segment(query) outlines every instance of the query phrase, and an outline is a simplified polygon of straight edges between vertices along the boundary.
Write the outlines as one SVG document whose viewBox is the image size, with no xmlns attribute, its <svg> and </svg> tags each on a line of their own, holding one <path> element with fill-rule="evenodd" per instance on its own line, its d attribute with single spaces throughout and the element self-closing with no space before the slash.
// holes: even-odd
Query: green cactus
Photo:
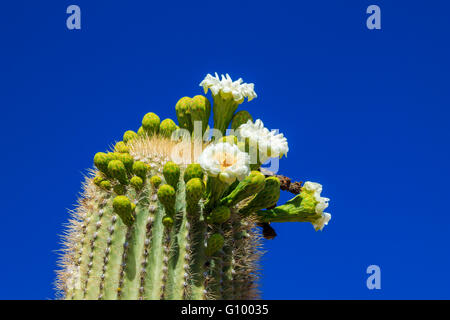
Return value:
<svg viewBox="0 0 450 320">
<path fill-rule="evenodd" d="M 250 171 L 248 163 L 238 164 L 245 167 L 232 168 L 235 154 L 220 163 L 214 155 L 210 156 L 211 163 L 194 163 L 190 154 L 183 155 L 182 161 L 174 160 L 175 144 L 166 138 L 178 127 L 169 118 L 161 122 L 155 113 L 147 113 L 137 133 L 130 130 L 124 133 L 123 141 L 116 144 L 113 152 L 98 152 L 94 157 L 95 168 L 84 184 L 84 189 L 63 241 L 65 245 L 56 284 L 63 298 L 69 300 L 92 299 L 114 300 L 157 299 L 251 299 L 258 298 L 259 257 L 262 237 L 256 226 L 260 223 L 298 221 L 311 222 L 316 230 L 322 230 L 331 217 L 322 211 L 328 204 L 328 199 L 320 197 L 321 185 L 305 182 L 300 194 L 286 203 L 274 208 L 280 196 L 280 181 L 275 177 L 266 177 L 259 171 Z M 253 85 L 242 84 L 240 79 L 233 85 L 244 86 L 242 98 L 222 89 L 213 92 L 215 128 L 224 131 L 233 117 L 233 128 L 251 116 L 245 112 L 235 113 L 237 106 L 247 98 L 254 99 Z M 193 131 L 193 121 L 201 120 L 205 130 L 211 107 L 208 100 L 202 96 L 180 98 L 176 106 L 179 127 Z M 234 136 L 227 136 L 220 141 L 239 145 Z M 213 87 L 219 80 L 210 78 L 204 86 Z M 222 170 L 227 170 L 227 182 L 220 180 Z M 217 146 L 213 141 L 209 146 Z"/>
</svg>

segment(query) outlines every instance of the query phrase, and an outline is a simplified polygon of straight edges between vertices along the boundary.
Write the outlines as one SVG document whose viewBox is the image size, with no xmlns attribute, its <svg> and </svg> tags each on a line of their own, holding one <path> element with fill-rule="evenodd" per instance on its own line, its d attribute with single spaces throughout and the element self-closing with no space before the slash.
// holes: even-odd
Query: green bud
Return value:
<svg viewBox="0 0 450 320">
<path fill-rule="evenodd" d="M 223 198 L 219 203 L 228 207 L 233 206 L 246 198 L 256 194 L 264 188 L 265 182 L 265 175 L 258 171 L 251 171 L 250 175 L 245 178 L 244 180 L 240 181 L 236 188 L 227 196 Z"/>
<path fill-rule="evenodd" d="M 205 186 L 203 182 L 200 178 L 191 178 L 186 184 L 186 198 L 187 208 L 189 212 L 190 212 L 194 211 L 199 201 L 202 197 L 205 191 Z"/>
<path fill-rule="evenodd" d="M 114 197 L 113 204 L 113 209 L 116 214 L 118 214 L 125 225 L 130 226 L 133 224 L 134 220 L 132 205 L 131 201 L 125 196 L 121 195 Z"/>
<path fill-rule="evenodd" d="M 113 187 L 114 192 L 118 195 L 125 195 L 127 190 L 125 186 L 121 184 L 118 184 Z"/>
<path fill-rule="evenodd" d="M 205 253 L 207 256 L 211 256 L 222 248 L 224 244 L 224 240 L 223 236 L 217 233 L 212 235 L 211 235 L 207 241 L 207 245 L 205 249 Z"/>
<path fill-rule="evenodd" d="M 210 223 L 220 224 L 225 222 L 230 218 L 231 212 L 229 208 L 225 206 L 220 206 L 215 208 L 214 208 L 207 219 L 209 224 Z"/>
<path fill-rule="evenodd" d="M 145 133 L 146 135 L 144 128 L 142 126 L 138 129 L 137 134 L 139 136 L 145 136 Z"/>
<path fill-rule="evenodd" d="M 183 177 L 185 182 L 187 182 L 192 179 L 194 178 L 198 178 L 202 180 L 203 180 L 204 174 L 202 169 L 200 165 L 196 163 L 192 163 L 194 164 L 189 164 L 184 172 L 184 176 Z"/>
<path fill-rule="evenodd" d="M 159 134 L 167 138 L 170 138 L 175 130 L 177 130 L 177 126 L 173 120 L 168 118 L 168 119 L 163 120 L 160 125 Z"/>
<path fill-rule="evenodd" d="M 119 160 L 118 157 L 119 153 L 111 152 L 109 152 L 105 155 L 107 155 L 108 161 L 108 162 L 114 160 Z"/>
<path fill-rule="evenodd" d="M 120 183 L 124 184 L 128 184 L 126 170 L 124 165 L 122 161 L 118 160 L 113 160 L 109 162 L 108 167 L 108 171 L 111 176 L 119 181 Z"/>
<path fill-rule="evenodd" d="M 135 212 L 136 206 L 136 204 L 132 202 L 131 205 L 132 212 Z"/>
<path fill-rule="evenodd" d="M 177 185 L 180 177 L 180 169 L 178 165 L 176 163 L 169 161 L 164 165 L 163 170 L 163 174 L 165 179 L 168 184 L 177 189 Z"/>
<path fill-rule="evenodd" d="M 104 176 L 99 173 L 100 174 L 98 174 L 94 177 L 93 182 L 95 185 L 100 186 L 100 183 L 105 180 Z"/>
<path fill-rule="evenodd" d="M 107 154 L 102 152 L 99 152 L 95 154 L 94 159 L 94 164 L 98 169 L 99 170 L 104 173 L 108 173 L 108 164 L 110 160 L 110 159 Z"/>
<path fill-rule="evenodd" d="M 129 130 L 125 132 L 123 136 L 123 140 L 126 144 L 127 143 L 132 140 L 137 138 L 138 135 L 133 131 L 131 130 Z"/>
<path fill-rule="evenodd" d="M 142 189 L 143 185 L 143 180 L 139 177 L 137 176 L 135 176 L 130 179 L 130 184 L 138 191 Z"/>
<path fill-rule="evenodd" d="M 232 120 L 231 127 L 233 130 L 237 130 L 238 129 L 240 125 L 247 123 L 249 119 L 250 120 L 253 121 L 253 119 L 249 112 L 244 110 L 241 110 L 234 115 Z"/>
<path fill-rule="evenodd" d="M 124 165 L 127 171 L 131 173 L 133 168 L 134 159 L 130 154 L 126 153 L 116 153 L 117 159 L 118 160 L 120 160 Z"/>
<path fill-rule="evenodd" d="M 156 114 L 152 113 L 147 113 L 143 118 L 142 122 L 142 126 L 147 134 L 151 135 L 156 134 L 158 133 L 160 124 L 160 119 Z"/>
<path fill-rule="evenodd" d="M 243 215 L 247 215 L 260 210 L 271 207 L 275 205 L 279 199 L 280 195 L 280 180 L 276 177 L 272 176 L 265 179 L 265 184 L 263 190 L 257 193 L 255 197 L 242 208 L 238 211 Z"/>
<path fill-rule="evenodd" d="M 163 205 L 166 211 L 166 215 L 173 216 L 175 213 L 175 206 L 176 194 L 175 189 L 171 186 L 167 184 L 163 184 L 158 190 L 157 195 L 159 200 Z"/>
<path fill-rule="evenodd" d="M 192 133 L 192 126 L 190 112 L 190 103 L 192 99 L 189 97 L 182 97 L 177 103 L 175 107 L 176 111 L 176 113 L 179 124 L 180 127 L 188 130 Z"/>
<path fill-rule="evenodd" d="M 117 142 L 114 148 L 114 151 L 120 153 L 129 153 L 129 147 L 122 141 L 118 141 L 120 142 Z"/>
<path fill-rule="evenodd" d="M 163 225 L 167 228 L 170 229 L 173 225 L 174 221 L 172 217 L 168 216 L 165 216 L 162 220 Z"/>
<path fill-rule="evenodd" d="M 153 188 L 158 189 L 158 188 L 161 184 L 162 183 L 162 179 L 158 176 L 153 176 L 150 178 L 150 182 L 153 187 Z"/>
<path fill-rule="evenodd" d="M 208 99 L 201 95 L 197 95 L 191 99 L 189 106 L 190 110 L 192 129 L 195 121 L 202 121 L 202 135 L 207 128 L 211 110 L 211 105 Z"/>
<path fill-rule="evenodd" d="M 139 177 L 143 180 L 145 180 L 147 175 L 148 167 L 146 163 L 139 161 L 135 161 L 137 162 L 134 162 L 132 167 L 132 171 L 135 175 Z"/>
<path fill-rule="evenodd" d="M 106 190 L 110 190 L 111 188 L 111 182 L 107 180 L 103 180 L 103 182 L 102 180 L 99 186 L 104 189 Z"/>
</svg>

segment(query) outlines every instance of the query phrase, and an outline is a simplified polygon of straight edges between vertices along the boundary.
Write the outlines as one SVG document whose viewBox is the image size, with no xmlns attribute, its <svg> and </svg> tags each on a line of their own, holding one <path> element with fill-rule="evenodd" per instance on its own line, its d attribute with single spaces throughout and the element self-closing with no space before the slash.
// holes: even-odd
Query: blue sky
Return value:
<svg viewBox="0 0 450 320">
<path fill-rule="evenodd" d="M 333 218 L 323 232 L 315 232 L 310 224 L 273 224 L 279 237 L 264 244 L 268 252 L 263 259 L 264 276 L 260 285 L 265 299 L 450 299 L 449 211 L 447 205 L 449 191 L 449 43 L 448 38 L 450 5 L 444 1 L 226 1 L 131 1 L 78 1 L 10 1 L 3 3 L 0 15 L 0 101 L 3 131 L 0 190 L 2 197 L 0 245 L 1 299 L 52 299 L 58 237 L 80 190 L 82 175 L 92 164 L 93 155 L 120 138 L 125 130 L 138 128 L 142 115 L 152 111 L 164 118 L 175 117 L 174 105 L 181 96 L 202 94 L 198 84 L 208 72 L 226 73 L 254 83 L 258 98 L 242 106 L 270 128 L 278 128 L 289 139 L 289 157 L 282 159 L 280 172 L 301 181 L 317 181 L 324 185 L 323 195 L 331 198 L 329 210 Z M 66 29 L 66 8 L 71 4 L 79 4 L 82 14 L 82 30 Z M 382 30 L 366 29 L 366 7 L 375 3 L 381 7 Z M 381 267 L 381 290 L 368 290 L 366 286 L 366 268 L 373 263 Z"/>
</svg>

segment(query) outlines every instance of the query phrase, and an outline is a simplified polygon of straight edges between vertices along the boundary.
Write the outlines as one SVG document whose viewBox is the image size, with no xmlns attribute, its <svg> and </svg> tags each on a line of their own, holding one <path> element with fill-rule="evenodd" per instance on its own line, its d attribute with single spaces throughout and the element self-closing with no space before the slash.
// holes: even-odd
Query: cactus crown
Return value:
<svg viewBox="0 0 450 320">
<path fill-rule="evenodd" d="M 123 140 L 115 144 L 113 152 L 99 152 L 94 157 L 94 169 L 83 185 L 84 191 L 78 207 L 73 211 L 57 278 L 57 287 L 64 298 L 69 299 L 246 299 L 258 297 L 257 279 L 262 236 L 256 226 L 273 222 L 301 221 L 312 223 L 317 231 L 329 222 L 330 215 L 323 212 L 329 200 L 320 196 L 321 185 L 308 182 L 300 194 L 283 205 L 275 207 L 280 195 L 280 180 L 273 176 L 266 177 L 260 170 L 260 163 L 250 163 L 248 142 L 256 141 L 258 149 L 263 142 L 254 135 L 251 115 L 246 111 L 235 112 L 246 96 L 250 100 L 256 97 L 252 84 L 241 84 L 242 80 L 232 82 L 228 75 L 222 78 L 209 76 L 201 83 L 205 90 L 212 89 L 215 128 L 222 132 L 231 125 L 234 129 L 246 125 L 245 140 L 235 135 L 212 141 L 204 141 L 201 147 L 206 147 L 197 161 L 191 154 L 179 150 L 191 150 L 191 141 L 171 139 L 178 130 L 185 130 L 194 135 L 198 121 L 201 136 L 206 132 L 212 104 L 202 95 L 180 98 L 175 107 L 178 125 L 171 119 L 160 120 L 159 116 L 149 112 L 142 118 L 142 125 L 136 132 L 129 130 L 124 133 Z M 271 133 L 258 122 L 255 128 L 267 138 L 275 140 L 278 144 L 269 155 L 278 156 L 275 151 L 288 149 L 284 136 Z"/>
</svg>

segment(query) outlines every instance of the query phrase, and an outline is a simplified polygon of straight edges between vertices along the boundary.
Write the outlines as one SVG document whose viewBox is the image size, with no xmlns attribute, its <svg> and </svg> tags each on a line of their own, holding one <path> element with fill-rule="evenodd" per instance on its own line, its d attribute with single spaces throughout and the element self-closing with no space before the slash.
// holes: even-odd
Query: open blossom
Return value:
<svg viewBox="0 0 450 320">
<path fill-rule="evenodd" d="M 230 74 L 222 75 L 220 80 L 217 72 L 214 77 L 209 73 L 200 84 L 204 89 L 206 95 L 209 88 L 214 96 L 220 94 L 224 97 L 232 95 L 234 101 L 243 101 L 246 96 L 249 102 L 257 96 L 254 90 L 254 84 L 252 83 L 248 84 L 243 82 L 242 77 L 233 82 L 229 75 Z"/>
<path fill-rule="evenodd" d="M 316 213 L 322 217 L 318 218 L 313 225 L 316 231 L 321 230 L 327 225 L 331 218 L 331 216 L 329 213 L 323 212 L 328 206 L 329 199 L 321 196 L 322 189 L 322 185 L 318 183 L 308 181 L 304 183 L 302 189 L 309 193 L 313 194 L 314 197 L 317 202 L 315 209 Z"/>
<path fill-rule="evenodd" d="M 236 145 L 224 142 L 221 142 L 216 144 L 212 144 L 205 148 L 205 149 L 199 157 L 197 161 L 210 177 L 217 177 L 222 181 L 228 184 L 232 184 L 236 179 L 240 180 L 244 179 L 250 172 L 249 165 L 250 160 L 248 154 L 239 150 L 239 149 Z"/>
<path fill-rule="evenodd" d="M 264 126 L 263 122 L 259 119 L 253 123 L 250 119 L 247 123 L 241 125 L 238 129 L 238 133 L 240 137 L 244 139 L 248 139 L 250 146 L 257 146 L 259 151 L 260 161 L 262 163 L 273 157 L 281 157 L 282 155 L 286 155 L 289 150 L 288 144 L 286 139 L 283 134 L 279 134 L 274 130 L 270 131 L 266 128 Z"/>
</svg>

